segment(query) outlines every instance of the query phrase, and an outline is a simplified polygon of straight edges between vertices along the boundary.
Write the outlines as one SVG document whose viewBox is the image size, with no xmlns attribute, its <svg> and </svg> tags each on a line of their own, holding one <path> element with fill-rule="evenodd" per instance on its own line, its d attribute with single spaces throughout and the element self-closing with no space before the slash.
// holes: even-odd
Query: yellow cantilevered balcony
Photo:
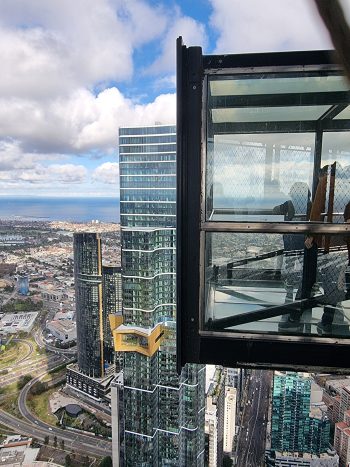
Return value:
<svg viewBox="0 0 350 467">
<path fill-rule="evenodd" d="M 160 346 L 164 335 L 164 328 L 163 324 L 158 324 L 152 329 L 145 328 L 134 326 L 126 326 L 122 324 L 119 316 L 117 320 L 113 315 L 110 315 L 110 321 L 114 343 L 114 347 L 115 351 L 130 352 L 136 352 L 149 357 L 153 356 Z"/>
</svg>

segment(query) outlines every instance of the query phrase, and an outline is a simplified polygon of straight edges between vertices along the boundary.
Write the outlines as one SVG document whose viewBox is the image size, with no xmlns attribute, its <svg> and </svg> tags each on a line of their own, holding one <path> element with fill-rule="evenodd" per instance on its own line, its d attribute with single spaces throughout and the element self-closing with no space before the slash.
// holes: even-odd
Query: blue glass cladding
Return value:
<svg viewBox="0 0 350 467">
<path fill-rule="evenodd" d="M 150 227 L 154 226 L 161 227 L 175 227 L 176 203 L 176 126 L 157 126 L 155 127 L 129 128 L 120 128 L 120 190 L 121 212 L 121 225 L 132 227 Z"/>
</svg>

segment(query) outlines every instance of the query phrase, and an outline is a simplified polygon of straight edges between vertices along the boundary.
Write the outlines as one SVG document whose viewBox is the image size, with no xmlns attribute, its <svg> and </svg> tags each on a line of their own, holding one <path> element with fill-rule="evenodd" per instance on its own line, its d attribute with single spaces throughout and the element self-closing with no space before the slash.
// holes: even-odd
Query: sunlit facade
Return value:
<svg viewBox="0 0 350 467">
<path fill-rule="evenodd" d="M 120 129 L 120 198 L 122 257 L 123 323 L 113 329 L 115 349 L 124 353 L 124 384 L 123 388 L 124 418 L 123 457 L 127 466 L 141 465 L 145 467 L 167 466 L 204 465 L 204 401 L 205 367 L 191 365 L 185 367 L 180 378 L 176 371 L 176 294 L 175 290 L 176 244 L 176 126 L 156 126 Z"/>
</svg>

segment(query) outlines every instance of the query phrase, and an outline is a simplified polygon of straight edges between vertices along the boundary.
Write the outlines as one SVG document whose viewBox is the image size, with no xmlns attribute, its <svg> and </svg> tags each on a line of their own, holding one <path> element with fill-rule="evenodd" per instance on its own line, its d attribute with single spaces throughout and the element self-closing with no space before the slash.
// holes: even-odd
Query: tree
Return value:
<svg viewBox="0 0 350 467">
<path fill-rule="evenodd" d="M 64 442 L 63 438 L 60 442 L 60 446 L 63 451 L 64 449 Z"/>
<path fill-rule="evenodd" d="M 88 456 L 87 455 L 84 459 L 84 465 L 85 467 L 89 467 L 90 463 L 90 460 Z"/>
<path fill-rule="evenodd" d="M 30 375 L 23 375 L 25 376 L 21 376 L 17 382 L 17 389 L 20 390 L 32 379 L 32 376 Z"/>
<path fill-rule="evenodd" d="M 34 395 L 38 395 L 41 394 L 47 390 L 47 383 L 44 383 L 40 381 L 37 381 L 31 388 L 30 392 Z"/>
<path fill-rule="evenodd" d="M 55 434 L 54 439 L 54 444 L 53 442 L 55 448 L 56 446 L 57 448 L 57 437 Z"/>
<path fill-rule="evenodd" d="M 49 444 L 49 436 L 47 436 L 49 435 L 45 436 L 44 440 L 44 444 L 46 445 Z"/>
<path fill-rule="evenodd" d="M 68 453 L 65 457 L 65 467 L 70 467 L 72 464 L 71 458 L 69 454 Z"/>
<path fill-rule="evenodd" d="M 225 467 L 232 467 L 233 465 L 233 461 L 229 456 L 225 455 L 224 454 L 222 466 Z"/>
<path fill-rule="evenodd" d="M 99 465 L 101 467 L 113 467 L 112 458 L 109 456 L 105 456 L 107 457 L 104 457 L 101 461 Z"/>
</svg>

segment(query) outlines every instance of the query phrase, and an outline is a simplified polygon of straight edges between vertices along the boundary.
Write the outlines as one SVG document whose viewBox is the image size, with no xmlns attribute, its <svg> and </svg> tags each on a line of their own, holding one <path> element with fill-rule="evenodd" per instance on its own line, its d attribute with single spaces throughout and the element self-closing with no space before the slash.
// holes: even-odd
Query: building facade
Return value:
<svg viewBox="0 0 350 467">
<path fill-rule="evenodd" d="M 312 407 L 310 404 L 311 392 L 311 378 L 304 374 L 288 372 L 275 372 L 274 379 L 272 408 L 271 431 L 271 449 L 282 452 L 299 453 L 309 453 L 315 455 L 319 455 L 326 452 L 329 447 L 330 435 L 330 423 L 326 413 L 326 407 Z"/>
<path fill-rule="evenodd" d="M 123 323 L 113 329 L 115 350 L 123 352 L 124 364 L 123 407 L 124 419 L 122 423 L 124 427 L 122 455 L 126 466 L 141 465 L 145 467 L 169 466 L 204 465 L 204 424 L 205 402 L 204 396 L 205 368 L 191 365 L 184 368 L 180 377 L 176 373 L 176 294 L 175 290 L 176 266 L 176 134 L 174 126 L 156 126 L 120 129 L 120 194 L 123 306 Z"/>
<path fill-rule="evenodd" d="M 225 454 L 231 455 L 232 453 L 233 443 L 235 434 L 236 406 L 236 389 L 230 386 L 225 388 L 225 409 L 224 432 L 224 443 L 223 450 Z"/>
<path fill-rule="evenodd" d="M 79 233 L 74 235 L 74 275 L 76 299 L 77 346 L 78 367 L 80 372 L 87 376 L 95 378 L 100 378 L 104 376 L 104 360 L 103 327 L 102 288 L 102 265 L 101 240 L 96 233 Z"/>
<path fill-rule="evenodd" d="M 206 389 L 206 401 L 205 424 L 206 450 L 206 459 L 208 467 L 217 467 L 222 466 L 223 460 L 224 443 L 225 403 L 225 372 L 222 367 L 216 366 L 210 378 L 207 378 Z"/>
<path fill-rule="evenodd" d="M 113 340 L 109 318 L 110 315 L 122 315 L 122 297 L 121 274 L 121 266 L 108 266 L 102 265 L 102 297 L 103 319 L 103 331 L 104 353 L 104 358 L 106 362 L 111 363 L 113 362 L 115 356 L 116 371 L 120 371 L 120 354 L 114 355 L 113 344 Z"/>
<path fill-rule="evenodd" d="M 111 316 L 121 315 L 121 278 L 120 267 L 102 266 L 102 260 L 101 239 L 97 233 L 75 233 L 74 238 L 74 271 L 76 306 L 77 352 L 77 364 L 73 363 L 67 366 L 66 380 L 67 385 L 92 397 L 99 400 L 106 397 L 114 372 L 114 357 L 112 337 L 109 321 Z"/>
</svg>

